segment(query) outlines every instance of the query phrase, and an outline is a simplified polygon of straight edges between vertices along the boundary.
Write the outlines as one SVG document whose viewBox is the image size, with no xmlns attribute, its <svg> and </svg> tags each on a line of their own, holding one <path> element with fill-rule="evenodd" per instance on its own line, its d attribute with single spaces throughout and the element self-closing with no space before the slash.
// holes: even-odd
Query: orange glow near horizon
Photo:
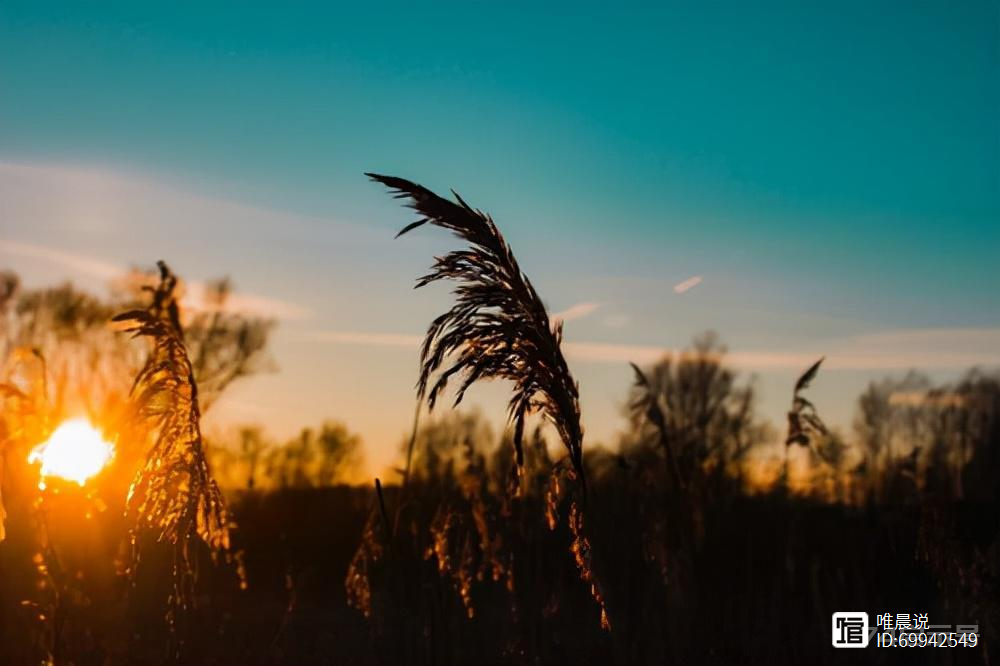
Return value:
<svg viewBox="0 0 1000 666">
<path fill-rule="evenodd" d="M 86 419 L 74 419 L 62 423 L 51 435 L 48 440 L 35 447 L 30 453 L 28 459 L 29 463 L 40 462 L 42 480 L 39 485 L 41 489 L 45 488 L 45 478 L 54 477 L 75 482 L 82 487 L 88 479 L 100 472 L 114 456 L 114 446 L 103 439 L 102 435 Z"/>
</svg>

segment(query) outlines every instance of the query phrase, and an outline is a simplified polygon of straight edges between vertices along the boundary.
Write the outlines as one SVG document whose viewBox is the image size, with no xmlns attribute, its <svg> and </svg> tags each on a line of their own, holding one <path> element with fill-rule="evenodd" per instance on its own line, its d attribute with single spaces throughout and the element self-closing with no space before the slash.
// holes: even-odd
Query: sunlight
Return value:
<svg viewBox="0 0 1000 666">
<path fill-rule="evenodd" d="M 101 435 L 90 423 L 83 419 L 74 419 L 63 423 L 53 432 L 48 440 L 35 447 L 30 453 L 28 459 L 29 463 L 40 462 L 42 480 L 39 485 L 41 489 L 45 488 L 44 478 L 57 477 L 83 485 L 90 478 L 98 473 L 114 456 L 114 446 L 103 439 Z"/>
</svg>

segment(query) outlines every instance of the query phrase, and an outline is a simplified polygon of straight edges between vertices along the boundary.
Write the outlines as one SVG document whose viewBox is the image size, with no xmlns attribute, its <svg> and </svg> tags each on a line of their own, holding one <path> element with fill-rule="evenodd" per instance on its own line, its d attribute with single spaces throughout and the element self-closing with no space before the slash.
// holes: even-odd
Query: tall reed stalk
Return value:
<svg viewBox="0 0 1000 666">
<path fill-rule="evenodd" d="M 808 388 L 818 373 L 819 369 L 826 357 L 819 359 L 802 374 L 796 382 L 793 393 L 793 399 L 791 408 L 787 415 L 788 421 L 788 433 L 785 441 L 782 474 L 782 481 L 787 487 L 788 475 L 788 449 L 793 445 L 809 447 L 814 436 L 827 434 L 827 427 L 820 417 L 814 404 L 808 399 L 801 395 L 804 390 Z"/>
<path fill-rule="evenodd" d="M 159 262 L 160 282 L 151 292 L 151 304 L 146 310 L 131 310 L 113 318 L 135 337 L 147 337 L 151 343 L 151 349 L 144 365 L 135 378 L 130 395 L 132 418 L 126 435 L 150 440 L 142 464 L 136 473 L 128 493 L 126 508 L 131 525 L 133 552 L 132 575 L 141 557 L 140 542 L 148 532 L 173 546 L 172 592 L 168 601 L 167 619 L 173 633 L 180 613 L 193 604 L 198 540 L 204 541 L 214 556 L 229 550 L 231 521 L 220 490 L 209 469 L 201 433 L 198 388 L 187 352 L 175 293 L 177 279 L 164 262 Z"/>
<path fill-rule="evenodd" d="M 397 237 L 427 223 L 449 230 L 469 245 L 438 257 L 428 273 L 417 280 L 417 288 L 442 280 L 454 281 L 455 305 L 430 323 L 420 353 L 421 369 L 417 385 L 418 397 L 432 409 L 453 378 L 460 378 L 453 405 L 457 407 L 472 384 L 485 379 L 506 379 L 513 383 L 513 393 L 508 404 L 508 418 L 513 427 L 514 463 L 511 474 L 511 487 L 518 492 L 524 465 L 523 437 L 527 415 L 538 413 L 555 427 L 566 451 L 575 492 L 568 515 L 573 554 L 582 579 L 591 585 L 592 595 L 601 607 L 602 625 L 609 626 L 603 597 L 593 573 L 591 546 L 584 529 L 584 510 L 587 494 L 587 482 L 583 462 L 583 442 L 578 387 L 562 354 L 562 321 L 553 322 L 528 277 L 522 271 L 509 245 L 489 215 L 472 208 L 455 192 L 455 202 L 440 197 L 420 185 L 401 178 L 368 173 L 369 177 L 387 187 L 420 215 L 419 219 L 403 228 Z"/>
</svg>

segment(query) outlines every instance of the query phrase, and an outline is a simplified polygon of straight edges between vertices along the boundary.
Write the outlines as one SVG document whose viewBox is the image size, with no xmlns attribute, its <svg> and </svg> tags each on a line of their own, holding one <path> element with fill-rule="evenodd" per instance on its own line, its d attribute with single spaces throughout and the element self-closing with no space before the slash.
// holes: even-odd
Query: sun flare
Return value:
<svg viewBox="0 0 1000 666">
<path fill-rule="evenodd" d="M 29 463 L 40 462 L 42 481 L 39 486 L 44 489 L 44 478 L 56 477 L 75 482 L 82 486 L 90 478 L 95 475 L 114 457 L 114 446 L 105 441 L 101 435 L 90 423 L 83 419 L 74 419 L 63 423 L 52 433 L 48 440 L 35 447 L 30 453 L 28 459 Z"/>
</svg>

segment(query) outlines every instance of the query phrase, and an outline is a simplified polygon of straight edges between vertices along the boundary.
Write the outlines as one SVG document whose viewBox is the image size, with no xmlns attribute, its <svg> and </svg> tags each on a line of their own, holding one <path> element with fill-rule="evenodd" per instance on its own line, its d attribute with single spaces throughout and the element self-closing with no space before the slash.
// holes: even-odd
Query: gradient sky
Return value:
<svg viewBox="0 0 1000 666">
<path fill-rule="evenodd" d="M 648 361 L 708 328 L 719 331 L 745 375 L 757 374 L 764 414 L 780 420 L 794 376 L 816 355 L 827 354 L 830 365 L 812 394 L 829 419 L 848 427 L 855 397 L 869 379 L 919 366 L 944 379 L 970 364 L 1000 365 L 1000 4 L 987 2 L 695 3 L 650 9 L 620 3 L 575 3 L 540 9 L 517 3 L 461 3 L 434 9 L 398 4 L 112 3 L 95 7 L 6 0 L 0 7 L 0 267 L 16 268 L 33 286 L 68 277 L 95 290 L 125 266 L 165 259 L 192 281 L 231 274 L 248 305 L 282 318 L 273 348 L 281 371 L 237 386 L 211 417 L 216 423 L 256 419 L 280 437 L 328 416 L 344 419 L 367 439 L 372 470 L 389 463 L 410 419 L 416 367 L 415 338 L 448 301 L 445 291 L 411 292 L 412 280 L 452 241 L 430 228 L 393 242 L 392 235 L 413 217 L 361 174 L 367 170 L 406 176 L 441 192 L 452 186 L 473 204 L 493 214 L 551 309 L 566 312 L 570 362 L 580 382 L 589 440 L 612 440 L 630 375 L 626 360 Z M 469 395 L 499 420 L 500 385 Z"/>
</svg>

